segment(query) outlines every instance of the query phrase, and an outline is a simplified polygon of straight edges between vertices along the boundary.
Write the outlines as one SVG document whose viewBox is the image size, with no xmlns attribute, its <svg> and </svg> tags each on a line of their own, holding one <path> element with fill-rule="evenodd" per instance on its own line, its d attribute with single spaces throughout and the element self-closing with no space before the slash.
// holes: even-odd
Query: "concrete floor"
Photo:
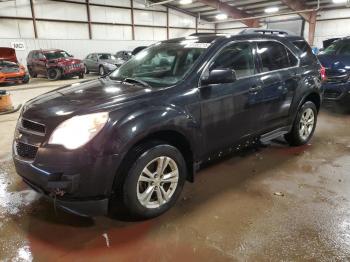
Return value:
<svg viewBox="0 0 350 262">
<path fill-rule="evenodd" d="M 13 132 L 18 114 L 0 116 L 0 261 L 53 261 L 57 260 L 78 261 L 277 261 L 341 261 L 350 260 L 350 135 L 349 131 L 350 115 L 340 115 L 322 111 L 315 136 L 309 145 L 297 148 L 291 148 L 281 143 L 274 143 L 265 148 L 239 156 L 235 156 L 203 169 L 197 176 L 195 184 L 187 184 L 181 198 L 173 209 L 161 217 L 148 221 L 135 223 L 118 221 L 106 218 L 87 219 L 68 214 L 58 210 L 24 185 L 16 174 L 12 163 L 10 154 Z M 34 79 L 30 86 L 5 87 L 12 91 L 14 103 L 20 103 L 32 97 L 66 83 L 79 80 L 52 82 Z"/>
</svg>

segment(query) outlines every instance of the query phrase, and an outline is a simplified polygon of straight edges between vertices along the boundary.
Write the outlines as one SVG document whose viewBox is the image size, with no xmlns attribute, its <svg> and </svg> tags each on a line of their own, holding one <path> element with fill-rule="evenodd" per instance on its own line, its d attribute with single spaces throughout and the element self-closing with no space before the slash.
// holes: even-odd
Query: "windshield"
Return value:
<svg viewBox="0 0 350 262">
<path fill-rule="evenodd" d="M 114 55 L 106 53 L 102 54 L 99 54 L 99 59 L 104 60 L 115 60 L 116 58 Z"/>
<path fill-rule="evenodd" d="M 320 53 L 323 54 L 334 54 L 340 47 L 342 43 L 340 42 L 342 41 L 337 41 L 333 43 Z"/>
<path fill-rule="evenodd" d="M 70 56 L 67 52 L 63 51 L 54 51 L 56 52 L 52 52 L 44 53 L 44 54 L 48 60 L 63 58 L 70 58 Z"/>
<path fill-rule="evenodd" d="M 181 81 L 196 61 L 206 49 L 202 46 L 192 48 L 190 44 L 186 45 L 179 43 L 160 43 L 152 46 L 140 52 L 119 68 L 110 75 L 110 79 L 122 81 L 127 78 L 131 78 L 143 81 L 153 87 L 165 87 L 174 85 Z"/>
</svg>

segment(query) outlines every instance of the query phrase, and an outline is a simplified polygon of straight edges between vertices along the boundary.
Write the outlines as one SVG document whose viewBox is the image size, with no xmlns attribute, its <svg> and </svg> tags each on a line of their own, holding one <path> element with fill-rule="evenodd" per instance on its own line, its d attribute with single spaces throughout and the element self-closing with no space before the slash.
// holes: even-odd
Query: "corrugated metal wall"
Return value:
<svg viewBox="0 0 350 262">
<path fill-rule="evenodd" d="M 32 18 L 30 0 L 16 0 L 12 1 L 0 2 L 0 16 L 14 17 L 10 19 L 0 19 L 0 46 L 11 46 L 11 42 L 25 42 L 26 50 L 17 52 L 20 61 L 24 62 L 29 50 L 41 48 L 60 48 L 66 50 L 79 58 L 84 58 L 89 52 L 115 52 L 121 50 L 130 50 L 139 45 L 148 45 L 156 41 L 167 39 L 167 19 L 166 6 L 157 6 L 145 9 L 144 0 L 134 0 L 133 5 L 136 10 L 134 10 L 135 40 L 132 40 L 132 17 L 130 8 L 131 4 L 130 0 L 90 0 L 90 4 L 107 5 L 113 5 L 113 7 L 98 6 L 90 5 L 90 16 L 91 22 L 98 22 L 91 25 L 92 39 L 89 39 L 88 23 L 75 23 L 74 21 L 88 22 L 86 4 L 70 3 L 45 0 L 34 0 L 35 11 L 38 39 L 35 39 L 32 20 L 22 20 L 26 18 Z M 195 32 L 196 18 L 169 8 L 169 38 L 181 37 Z M 215 25 L 200 25 L 198 32 L 215 32 Z M 73 22 L 40 21 L 40 19 L 69 20 Z M 73 0 L 77 2 L 85 3 L 85 0 Z M 106 23 L 118 23 L 116 25 Z M 17 17 L 22 19 L 12 19 Z"/>
</svg>

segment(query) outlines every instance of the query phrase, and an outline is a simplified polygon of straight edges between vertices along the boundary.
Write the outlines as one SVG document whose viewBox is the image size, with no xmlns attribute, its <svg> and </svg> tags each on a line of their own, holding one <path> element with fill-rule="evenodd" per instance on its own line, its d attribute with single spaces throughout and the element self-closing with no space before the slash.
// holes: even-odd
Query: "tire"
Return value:
<svg viewBox="0 0 350 262">
<path fill-rule="evenodd" d="M 29 66 L 27 66 L 28 70 L 28 72 L 31 78 L 36 78 L 37 76 L 37 74 L 33 72 L 33 69 Z"/>
<path fill-rule="evenodd" d="M 99 66 L 99 74 L 100 76 L 104 76 L 106 74 L 105 70 L 103 66 Z"/>
<path fill-rule="evenodd" d="M 54 81 L 55 81 L 61 78 L 62 74 L 60 69 L 56 68 L 50 68 L 49 70 L 48 68 L 47 75 L 48 79 Z"/>
<path fill-rule="evenodd" d="M 29 75 L 25 75 L 23 78 L 22 82 L 23 84 L 27 84 L 29 81 L 30 80 Z"/>
<path fill-rule="evenodd" d="M 160 142 L 152 142 L 140 146 L 131 152 L 130 156 L 135 155 L 135 158 L 126 170 L 126 175 L 121 185 L 115 185 L 121 188 L 120 194 L 114 198 L 121 202 L 122 209 L 116 209 L 116 212 L 122 210 L 129 219 L 147 219 L 159 216 L 165 212 L 173 206 L 178 198 L 181 192 L 187 177 L 187 170 L 185 161 L 180 151 L 176 148 L 168 144 Z M 164 172 L 156 171 L 160 163 L 165 164 Z M 148 169 L 150 171 L 145 173 Z M 168 176 L 168 178 L 163 177 Z"/>
<path fill-rule="evenodd" d="M 90 73 L 86 65 L 84 63 L 84 74 L 89 74 Z"/>
<path fill-rule="evenodd" d="M 80 73 L 82 74 L 79 74 L 79 79 L 83 79 L 84 77 L 84 73 Z"/>
<path fill-rule="evenodd" d="M 286 141 L 292 146 L 299 146 L 307 144 L 313 136 L 316 127 L 317 121 L 317 116 L 318 112 L 316 107 L 314 103 L 310 101 L 306 101 L 301 107 L 298 112 L 292 128 L 291 132 L 285 135 Z"/>
</svg>

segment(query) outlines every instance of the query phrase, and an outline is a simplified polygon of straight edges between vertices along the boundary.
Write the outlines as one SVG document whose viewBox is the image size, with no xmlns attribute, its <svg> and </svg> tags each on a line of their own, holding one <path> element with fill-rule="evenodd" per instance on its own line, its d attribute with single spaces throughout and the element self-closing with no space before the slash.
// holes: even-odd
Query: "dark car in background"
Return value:
<svg viewBox="0 0 350 262">
<path fill-rule="evenodd" d="M 84 78 L 84 65 L 81 60 L 75 58 L 63 50 L 58 49 L 54 49 L 46 50 L 43 49 L 39 50 L 34 50 L 30 51 L 27 57 L 27 65 L 28 71 L 31 77 L 34 78 L 40 75 L 47 77 L 50 80 L 57 80 L 63 77 L 72 77 L 77 76 L 80 78 Z"/>
<path fill-rule="evenodd" d="M 321 63 L 325 68 L 326 77 L 326 81 L 323 85 L 324 89 L 324 99 L 325 105 L 330 106 L 335 106 L 341 109 L 348 111 L 350 110 L 350 37 L 346 37 L 335 41 L 331 44 L 318 55 L 318 57 Z"/>
<path fill-rule="evenodd" d="M 13 158 L 17 172 L 28 185 L 49 198 L 54 198 L 56 204 L 72 212 L 87 215 L 105 214 L 110 211 L 125 212 L 134 217 L 148 218 L 160 215 L 173 206 L 181 192 L 186 180 L 193 182 L 195 173 L 202 163 L 242 148 L 284 136 L 291 146 L 299 146 L 308 143 L 314 133 L 321 104 L 321 67 L 315 56 L 298 48 L 287 37 L 255 34 L 224 36 L 215 34 L 174 39 L 157 43 L 139 53 L 118 69 L 105 77 L 67 86 L 36 97 L 25 104 L 19 118 L 15 133 L 13 147 Z"/>
<path fill-rule="evenodd" d="M 85 69 L 85 74 L 87 74 L 91 72 L 97 72 L 102 76 L 113 71 L 118 67 L 120 66 L 120 65 L 116 57 L 110 53 L 92 53 L 88 55 L 87 56 L 83 61 Z"/>
</svg>

